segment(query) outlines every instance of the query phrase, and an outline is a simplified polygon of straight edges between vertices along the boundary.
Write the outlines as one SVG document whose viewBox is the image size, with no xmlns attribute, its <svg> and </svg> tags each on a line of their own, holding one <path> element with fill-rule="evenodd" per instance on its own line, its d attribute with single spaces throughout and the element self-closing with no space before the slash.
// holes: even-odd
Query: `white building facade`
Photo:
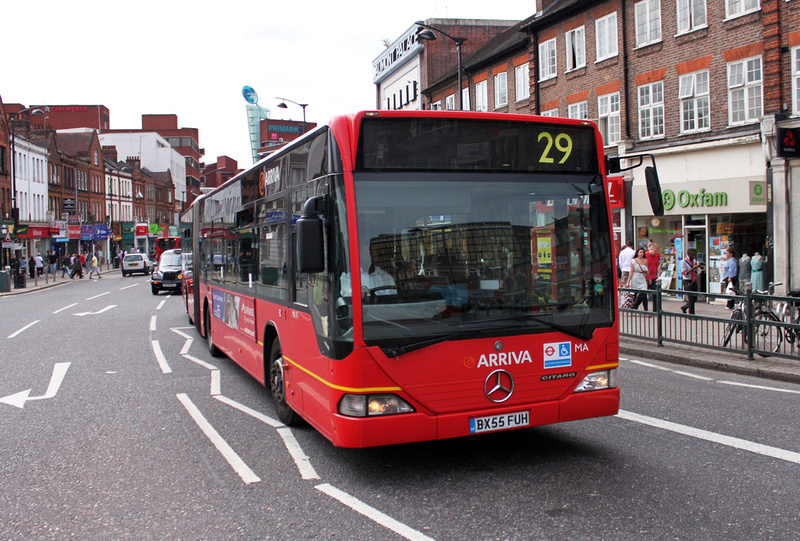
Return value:
<svg viewBox="0 0 800 541">
<path fill-rule="evenodd" d="M 422 110 L 421 88 L 421 76 L 420 55 L 424 50 L 424 46 L 416 40 L 417 25 L 412 25 L 379 56 L 372 62 L 373 76 L 373 82 L 376 86 L 377 92 L 377 105 L 379 109 L 388 110 Z"/>
<path fill-rule="evenodd" d="M 169 142 L 162 136 L 154 132 L 128 132 L 116 133 L 99 133 L 102 146 L 112 145 L 116 147 L 119 160 L 124 161 L 129 157 L 135 157 L 139 159 L 142 167 L 157 172 L 170 170 L 175 189 L 172 200 L 182 201 L 185 197 L 186 187 L 186 171 L 185 158 L 170 146 Z"/>
<path fill-rule="evenodd" d="M 47 211 L 48 203 L 47 156 L 47 148 L 39 146 L 25 138 L 18 135 L 14 139 L 15 155 L 15 190 L 16 205 L 19 210 L 19 217 L 21 222 L 30 223 L 44 223 L 48 221 Z"/>
</svg>

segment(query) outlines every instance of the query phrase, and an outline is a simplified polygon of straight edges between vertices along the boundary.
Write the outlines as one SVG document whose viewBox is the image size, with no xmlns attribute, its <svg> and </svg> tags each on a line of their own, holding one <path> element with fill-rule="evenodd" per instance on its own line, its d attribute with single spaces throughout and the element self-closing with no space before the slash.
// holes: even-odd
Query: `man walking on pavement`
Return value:
<svg viewBox="0 0 800 541">
<path fill-rule="evenodd" d="M 622 249 L 619 255 L 618 262 L 619 269 L 621 272 L 621 278 L 619 283 L 622 285 L 627 283 L 631 265 L 631 262 L 635 255 L 633 248 L 634 243 L 632 239 L 627 239 L 625 248 Z"/>
</svg>

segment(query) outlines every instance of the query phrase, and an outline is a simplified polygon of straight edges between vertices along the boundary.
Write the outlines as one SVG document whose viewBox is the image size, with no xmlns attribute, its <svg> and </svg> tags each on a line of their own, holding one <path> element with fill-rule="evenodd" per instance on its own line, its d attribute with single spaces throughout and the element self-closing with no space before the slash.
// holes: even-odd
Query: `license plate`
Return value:
<svg viewBox="0 0 800 541">
<path fill-rule="evenodd" d="M 171 284 L 162 284 L 162 287 L 167 288 L 173 288 L 177 286 L 177 284 L 173 284 L 169 283 Z"/>
<path fill-rule="evenodd" d="M 479 433 L 529 426 L 530 422 L 530 411 L 523 411 L 483 417 L 473 418 L 469 419 L 470 427 L 470 433 Z"/>
</svg>

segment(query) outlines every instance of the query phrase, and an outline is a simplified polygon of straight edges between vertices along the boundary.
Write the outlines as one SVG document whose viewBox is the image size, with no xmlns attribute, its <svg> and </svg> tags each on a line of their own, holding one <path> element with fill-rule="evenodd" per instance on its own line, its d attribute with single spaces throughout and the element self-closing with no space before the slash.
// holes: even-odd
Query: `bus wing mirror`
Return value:
<svg viewBox="0 0 800 541">
<path fill-rule="evenodd" d="M 297 221 L 298 270 L 302 273 L 318 273 L 324 271 L 324 245 L 323 222 L 320 216 L 324 203 L 323 197 L 313 197 L 305 203 L 301 216 Z"/>
<path fill-rule="evenodd" d="M 656 168 L 651 166 L 645 168 L 646 185 L 649 198 L 654 216 L 664 216 L 664 207 L 660 184 Z"/>
<path fill-rule="evenodd" d="M 622 171 L 621 164 L 621 159 L 618 157 L 610 157 L 606 156 L 606 170 L 607 174 L 613 174 L 618 173 Z"/>
</svg>

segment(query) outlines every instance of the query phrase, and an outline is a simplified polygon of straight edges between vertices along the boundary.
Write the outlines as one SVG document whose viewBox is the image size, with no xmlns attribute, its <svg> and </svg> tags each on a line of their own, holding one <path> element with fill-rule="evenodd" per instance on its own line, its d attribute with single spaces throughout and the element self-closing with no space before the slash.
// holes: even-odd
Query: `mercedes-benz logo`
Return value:
<svg viewBox="0 0 800 541">
<path fill-rule="evenodd" d="M 505 402 L 512 394 L 514 390 L 514 380 L 510 373 L 504 370 L 497 370 L 487 375 L 484 386 L 485 394 L 490 401 L 497 403 Z"/>
</svg>

